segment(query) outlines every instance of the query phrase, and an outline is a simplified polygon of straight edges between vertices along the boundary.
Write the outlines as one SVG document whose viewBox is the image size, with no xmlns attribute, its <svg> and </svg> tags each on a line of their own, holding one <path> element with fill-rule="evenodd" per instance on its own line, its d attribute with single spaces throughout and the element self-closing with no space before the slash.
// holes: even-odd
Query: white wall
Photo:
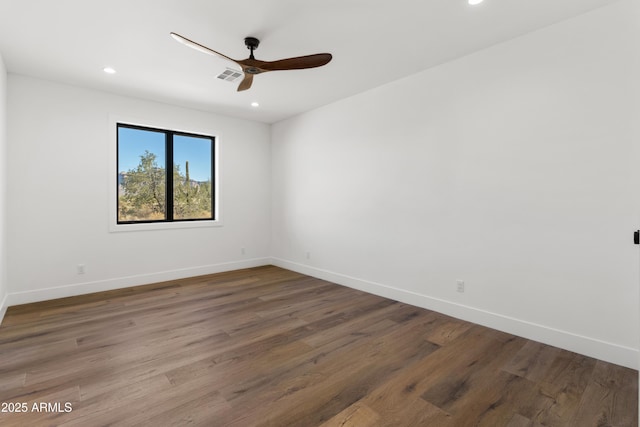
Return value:
<svg viewBox="0 0 640 427">
<path fill-rule="evenodd" d="M 272 127 L 272 248 L 275 264 L 439 311 L 620 364 L 636 367 L 638 342 L 638 251 L 629 240 L 640 219 L 637 137 L 631 123 L 638 110 L 630 89 L 637 76 L 638 35 L 630 1 L 626 0 L 280 123 Z M 466 293 L 456 293 L 456 280 L 465 280 Z"/>
<path fill-rule="evenodd" d="M 265 264 L 269 264 L 270 230 L 270 138 L 268 125 L 58 84 L 9 73 L 8 82 L 8 181 L 8 276 L 10 305 L 58 297 Z M 109 169 L 110 150 L 116 150 L 109 123 L 111 115 L 147 123 L 164 123 L 166 127 L 184 130 L 210 129 L 219 137 L 222 227 L 109 233 L 109 183 L 114 183 L 115 171 Z M 77 264 L 86 265 L 86 275 L 77 274 Z M 240 253 L 243 246 L 247 254 Z"/>
<path fill-rule="evenodd" d="M 1 322 L 7 307 L 7 297 L 8 293 L 7 288 L 6 259 L 5 240 L 6 242 L 6 168 L 7 164 L 6 157 L 7 135 L 7 123 L 6 119 L 7 113 L 6 107 L 7 89 L 7 73 L 1 54 L 0 57 L 0 322 Z"/>
</svg>

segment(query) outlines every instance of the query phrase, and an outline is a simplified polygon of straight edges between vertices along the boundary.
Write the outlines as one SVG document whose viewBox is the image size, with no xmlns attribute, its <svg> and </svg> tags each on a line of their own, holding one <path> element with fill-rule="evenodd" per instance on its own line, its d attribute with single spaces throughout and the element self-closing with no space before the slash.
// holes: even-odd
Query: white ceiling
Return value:
<svg viewBox="0 0 640 427">
<path fill-rule="evenodd" d="M 271 123 L 361 92 L 615 1 L 611 0 L 487 0 L 478 6 L 469 6 L 465 0 L 160 0 L 0 0 L 0 53 L 9 72 L 41 78 Z M 237 84 L 216 79 L 216 75 L 233 64 L 223 59 L 206 55 L 177 43 L 168 34 L 173 31 L 236 59 L 247 58 L 249 53 L 243 42 L 245 36 L 255 36 L 262 42 L 255 54 L 257 59 L 270 60 L 324 52 L 333 53 L 333 61 L 317 69 L 271 72 L 256 76 L 251 90 L 237 93 Z M 108 76 L 101 69 L 110 65 L 119 72 Z M 250 107 L 252 100 L 261 103 L 259 108 Z"/>
</svg>

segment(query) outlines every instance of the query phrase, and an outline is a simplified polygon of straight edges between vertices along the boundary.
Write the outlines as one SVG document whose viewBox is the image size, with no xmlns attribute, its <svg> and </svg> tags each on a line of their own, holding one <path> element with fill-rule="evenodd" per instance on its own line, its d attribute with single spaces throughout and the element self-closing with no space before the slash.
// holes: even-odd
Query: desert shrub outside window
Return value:
<svg viewBox="0 0 640 427">
<path fill-rule="evenodd" d="M 215 137 L 161 129 L 117 123 L 117 224 L 125 224 L 215 220 L 215 196 L 214 169 Z"/>
</svg>

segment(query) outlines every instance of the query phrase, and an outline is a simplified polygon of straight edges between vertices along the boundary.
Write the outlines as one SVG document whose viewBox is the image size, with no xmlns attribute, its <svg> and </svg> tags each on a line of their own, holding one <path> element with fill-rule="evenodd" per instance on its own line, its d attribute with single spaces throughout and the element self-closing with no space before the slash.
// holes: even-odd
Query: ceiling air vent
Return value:
<svg viewBox="0 0 640 427">
<path fill-rule="evenodd" d="M 231 82 L 235 81 L 236 80 L 243 75 L 241 71 L 234 70 L 229 68 L 226 69 L 226 70 L 217 76 L 218 79 L 225 80 Z"/>
</svg>

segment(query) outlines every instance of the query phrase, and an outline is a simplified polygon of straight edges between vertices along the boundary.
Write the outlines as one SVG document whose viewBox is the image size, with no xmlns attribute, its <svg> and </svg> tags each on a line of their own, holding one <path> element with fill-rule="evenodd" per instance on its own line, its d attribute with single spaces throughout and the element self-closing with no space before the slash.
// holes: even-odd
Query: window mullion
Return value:
<svg viewBox="0 0 640 427">
<path fill-rule="evenodd" d="M 173 146 L 173 133 L 167 131 L 166 136 L 166 165 L 165 169 L 166 173 L 166 186 L 165 184 L 166 192 L 165 200 L 166 210 L 166 221 L 173 221 L 174 217 L 174 181 L 173 177 L 174 173 Z"/>
</svg>

